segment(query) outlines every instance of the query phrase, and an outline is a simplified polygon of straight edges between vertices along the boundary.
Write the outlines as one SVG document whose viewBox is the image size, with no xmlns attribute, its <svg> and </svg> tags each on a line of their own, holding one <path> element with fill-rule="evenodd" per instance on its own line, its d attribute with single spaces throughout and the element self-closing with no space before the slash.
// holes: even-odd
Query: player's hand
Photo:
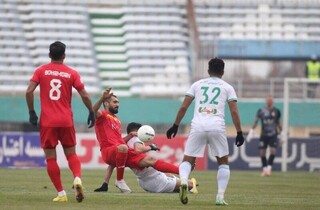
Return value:
<svg viewBox="0 0 320 210">
<path fill-rule="evenodd" d="M 286 139 L 285 141 L 285 135 L 282 131 L 280 134 L 279 133 L 277 137 L 281 145 L 285 143 Z"/>
<path fill-rule="evenodd" d="M 114 93 L 111 92 L 112 88 L 110 87 L 109 87 L 105 89 L 102 96 L 103 98 L 104 99 L 105 99 L 112 95 Z"/>
<path fill-rule="evenodd" d="M 166 134 L 168 139 L 174 138 L 176 136 L 178 129 L 179 126 L 175 124 L 173 124 L 173 126 L 169 129 L 168 130 Z"/>
<path fill-rule="evenodd" d="M 254 136 L 254 130 L 252 127 L 249 131 L 247 136 L 246 137 L 246 141 L 249 143 L 252 139 Z"/>
<path fill-rule="evenodd" d="M 90 111 L 88 116 L 87 125 L 88 123 L 88 128 L 90 128 L 94 126 L 95 120 L 95 116 L 94 112 Z"/>
<path fill-rule="evenodd" d="M 35 111 L 33 110 L 31 111 L 29 111 L 29 121 L 32 125 L 37 126 L 38 118 L 38 117 Z"/>
<path fill-rule="evenodd" d="M 151 150 L 155 151 L 159 151 L 160 150 L 156 144 L 154 143 L 153 143 L 149 145 L 151 149 Z"/>
<path fill-rule="evenodd" d="M 237 147 L 241 147 L 239 146 L 243 145 L 244 141 L 244 139 L 242 131 L 241 131 L 237 132 L 237 134 L 235 144 Z"/>
</svg>

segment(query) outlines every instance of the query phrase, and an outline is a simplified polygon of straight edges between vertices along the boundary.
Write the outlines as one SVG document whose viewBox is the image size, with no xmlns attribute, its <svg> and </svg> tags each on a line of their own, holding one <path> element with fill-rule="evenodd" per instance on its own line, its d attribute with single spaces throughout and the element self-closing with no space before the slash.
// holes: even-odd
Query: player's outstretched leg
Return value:
<svg viewBox="0 0 320 210">
<path fill-rule="evenodd" d="M 180 200 L 182 204 L 187 204 L 188 202 L 187 191 L 188 193 L 188 183 L 186 179 L 181 179 L 181 183 L 179 195 Z"/>
<path fill-rule="evenodd" d="M 73 184 L 73 188 L 75 189 L 76 200 L 79 202 L 82 202 L 84 198 L 83 188 L 81 179 L 78 177 L 77 176 L 74 180 Z"/>
</svg>

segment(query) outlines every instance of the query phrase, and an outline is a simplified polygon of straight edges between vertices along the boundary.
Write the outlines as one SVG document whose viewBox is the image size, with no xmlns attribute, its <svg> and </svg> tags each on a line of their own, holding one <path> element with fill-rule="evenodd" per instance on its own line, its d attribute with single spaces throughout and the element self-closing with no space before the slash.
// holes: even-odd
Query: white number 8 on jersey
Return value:
<svg viewBox="0 0 320 210">
<path fill-rule="evenodd" d="M 61 92 L 59 88 L 63 85 L 62 84 L 61 80 L 57 79 L 52 79 L 50 82 L 50 84 L 51 88 L 49 92 L 49 96 L 51 100 L 59 100 L 61 95 Z"/>
</svg>

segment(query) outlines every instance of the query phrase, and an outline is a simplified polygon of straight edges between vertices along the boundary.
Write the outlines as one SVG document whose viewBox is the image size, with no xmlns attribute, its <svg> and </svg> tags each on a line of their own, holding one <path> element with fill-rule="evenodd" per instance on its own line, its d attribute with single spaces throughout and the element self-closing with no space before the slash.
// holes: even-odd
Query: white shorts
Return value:
<svg viewBox="0 0 320 210">
<path fill-rule="evenodd" d="M 176 184 L 176 177 L 169 177 L 167 176 L 163 173 L 159 172 L 151 176 L 146 177 L 142 179 L 138 179 L 139 184 L 145 191 L 155 193 L 171 193 L 174 191 Z"/>
<path fill-rule="evenodd" d="M 195 131 L 191 129 L 190 133 L 185 146 L 184 154 L 188 156 L 197 157 L 203 157 L 206 145 L 208 145 L 208 151 L 211 155 L 219 157 L 223 157 L 224 156 L 229 155 L 229 151 L 227 139 L 226 134 L 225 132 L 217 131 L 200 131 L 202 132 Z"/>
</svg>

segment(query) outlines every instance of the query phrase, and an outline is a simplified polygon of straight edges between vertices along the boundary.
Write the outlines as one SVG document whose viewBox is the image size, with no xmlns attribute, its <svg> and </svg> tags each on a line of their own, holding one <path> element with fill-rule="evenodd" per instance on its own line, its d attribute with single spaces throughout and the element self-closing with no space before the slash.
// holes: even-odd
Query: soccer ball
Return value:
<svg viewBox="0 0 320 210">
<path fill-rule="evenodd" d="M 144 125 L 142 126 L 138 129 L 137 134 L 138 137 L 141 141 L 146 142 L 151 141 L 155 136 L 155 132 L 153 128 L 150 126 L 148 125 Z"/>
</svg>

